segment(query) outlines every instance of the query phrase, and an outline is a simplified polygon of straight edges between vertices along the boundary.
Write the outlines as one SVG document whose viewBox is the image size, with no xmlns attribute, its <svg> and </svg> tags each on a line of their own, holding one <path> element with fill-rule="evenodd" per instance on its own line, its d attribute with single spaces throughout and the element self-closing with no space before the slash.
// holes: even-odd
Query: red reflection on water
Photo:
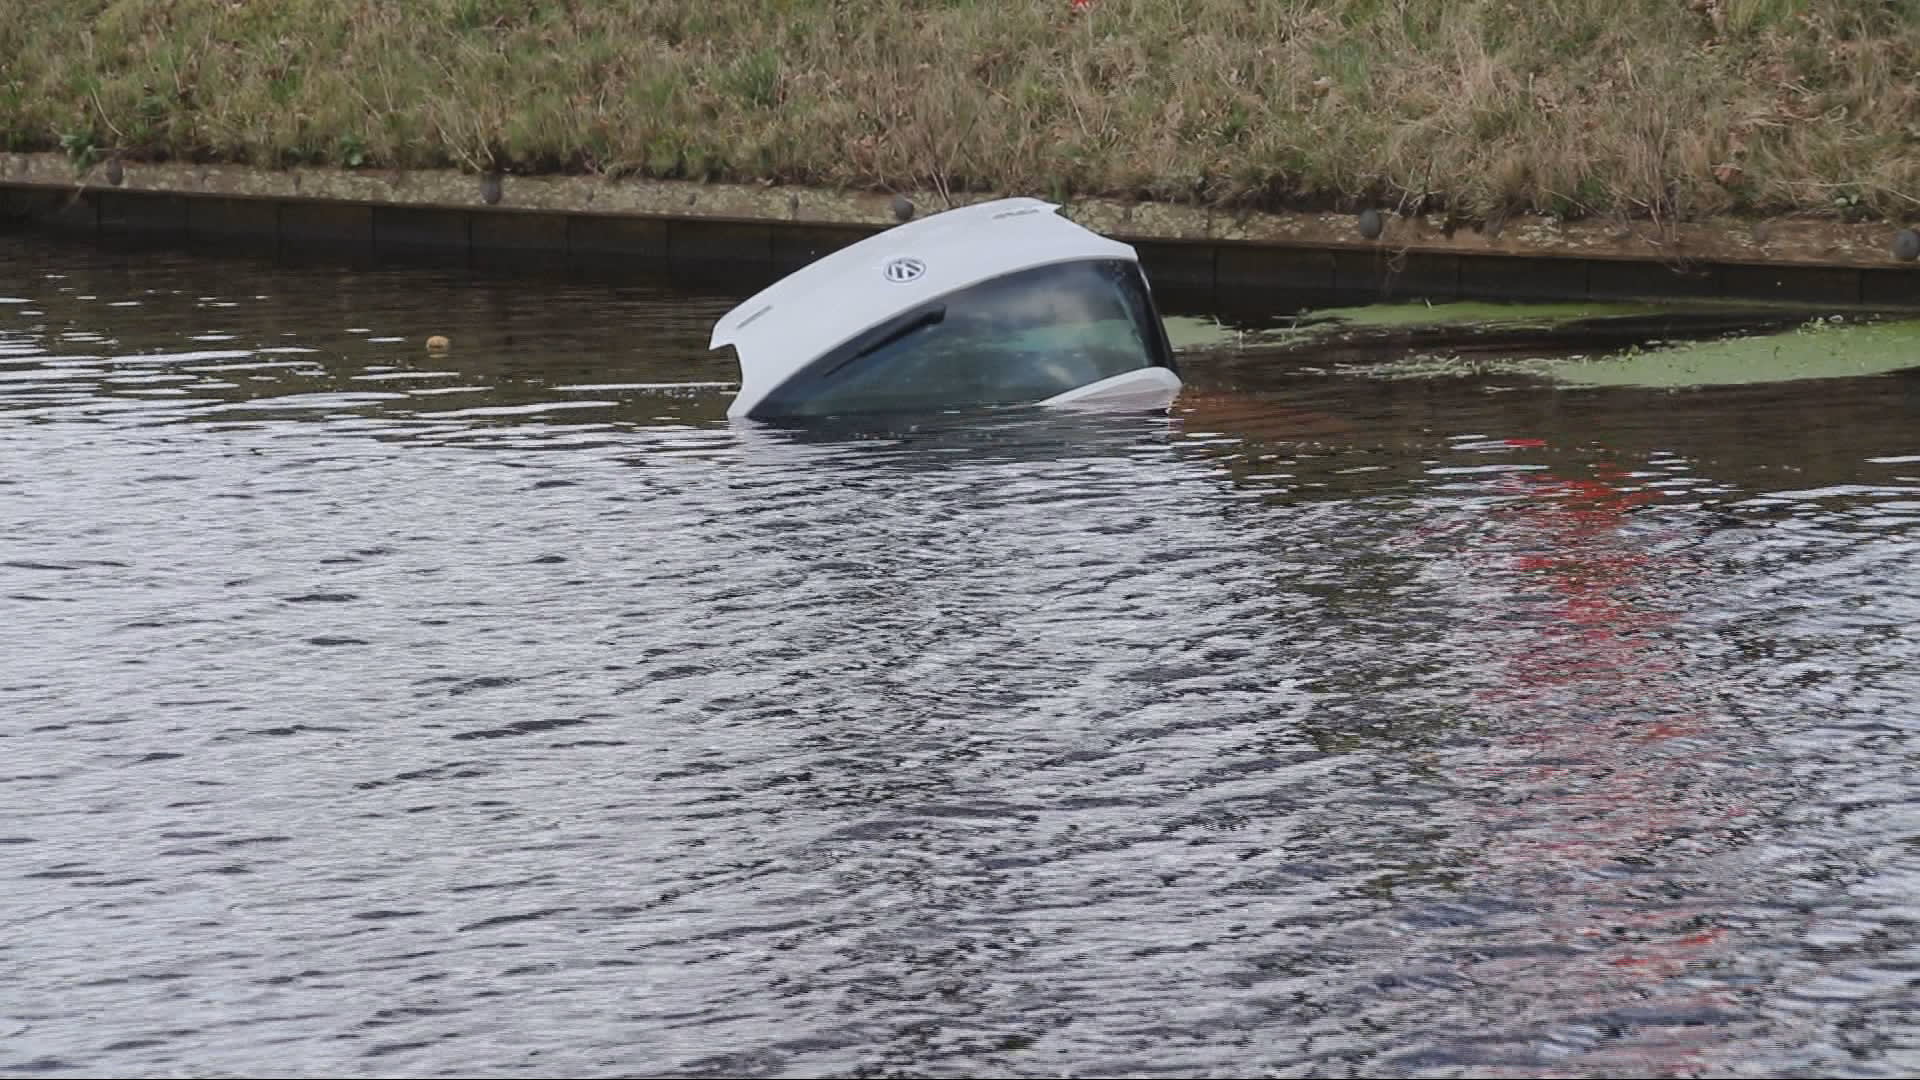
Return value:
<svg viewBox="0 0 1920 1080">
<path fill-rule="evenodd" d="M 1493 545 L 1507 553 L 1489 569 L 1511 585 L 1502 597 L 1513 617 L 1540 628 L 1505 656 L 1500 683 L 1481 696 L 1493 759 L 1466 771 L 1490 791 L 1479 821 L 1487 839 L 1473 877 L 1539 905 L 1540 928 L 1555 941 L 1581 949 L 1575 956 L 1475 964 L 1475 976 L 1503 978 L 1513 994 L 1543 1003 L 1537 1021 L 1552 1028 L 1583 1020 L 1619 1027 L 1584 1047 L 1569 1047 L 1556 1076 L 1628 1070 L 1637 1075 L 1678 1075 L 1698 1070 L 1700 1052 L 1731 1037 L 1726 1020 L 1741 1010 L 1726 993 L 1688 978 L 1729 949 L 1712 904 L 1686 899 L 1691 890 L 1650 869 L 1684 866 L 1686 851 L 1745 811 L 1716 801 L 1707 774 L 1721 734 L 1699 690 L 1708 673 L 1660 632 L 1677 614 L 1661 606 L 1686 564 L 1651 552 L 1647 540 L 1626 528 L 1632 508 L 1656 499 L 1613 464 L 1598 464 L 1588 476 L 1517 473 L 1501 482 L 1518 500 L 1498 513 Z M 1540 439 L 1507 440 L 1517 449 L 1545 446 Z"/>
<path fill-rule="evenodd" d="M 1182 391 L 1176 403 L 1175 413 L 1189 422 L 1231 432 L 1245 442 L 1274 444 L 1333 437 L 1350 438 L 1351 425 L 1348 420 L 1331 414 L 1289 407 L 1269 397 L 1223 391 L 1208 391 L 1189 388 Z"/>
</svg>

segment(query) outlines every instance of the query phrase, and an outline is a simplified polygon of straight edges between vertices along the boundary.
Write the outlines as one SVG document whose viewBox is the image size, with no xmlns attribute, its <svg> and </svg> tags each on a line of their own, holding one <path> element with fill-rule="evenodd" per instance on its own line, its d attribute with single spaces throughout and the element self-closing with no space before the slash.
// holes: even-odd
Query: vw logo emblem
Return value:
<svg viewBox="0 0 1920 1080">
<path fill-rule="evenodd" d="M 925 272 L 926 266 L 921 260 L 907 255 L 889 260 L 883 267 L 883 274 L 888 281 L 895 283 L 907 283 L 919 279 Z"/>
</svg>

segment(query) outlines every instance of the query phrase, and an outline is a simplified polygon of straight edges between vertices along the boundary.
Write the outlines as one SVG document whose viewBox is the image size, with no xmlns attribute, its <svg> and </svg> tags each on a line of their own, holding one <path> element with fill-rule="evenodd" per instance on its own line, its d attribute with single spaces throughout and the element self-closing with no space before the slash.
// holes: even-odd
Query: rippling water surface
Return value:
<svg viewBox="0 0 1920 1080">
<path fill-rule="evenodd" d="M 703 352 L 708 325 L 731 301 L 641 288 L 339 273 L 54 249 L 0 239 L 0 1072 L 97 1075 L 1362 1076 L 1910 1075 L 1920 1064 L 1920 544 L 1920 379 L 1914 373 L 1690 390 L 1566 389 L 1521 376 L 1374 379 L 1299 360 L 1195 359 L 1174 417 L 955 420 L 898 432 L 783 432 L 724 423 L 732 362 Z"/>
</svg>

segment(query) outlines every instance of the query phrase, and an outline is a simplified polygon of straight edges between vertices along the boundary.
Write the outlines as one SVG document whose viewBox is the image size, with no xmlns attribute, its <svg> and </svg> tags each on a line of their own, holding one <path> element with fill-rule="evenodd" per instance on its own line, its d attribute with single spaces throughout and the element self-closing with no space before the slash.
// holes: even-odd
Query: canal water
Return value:
<svg viewBox="0 0 1920 1080">
<path fill-rule="evenodd" d="M 722 420 L 733 365 L 704 351 L 707 327 L 735 298 L 649 286 L 315 270 L 0 242 L 0 1074 L 147 1076 L 1904 1076 L 1920 1066 L 1920 371 L 1900 327 L 1764 313 L 1769 335 L 1681 348 L 1659 342 L 1727 329 L 1650 312 L 1473 313 L 1450 331 L 1354 312 L 1322 339 L 1273 296 L 1265 319 L 1181 320 L 1189 389 L 1171 417 L 967 417 L 864 430 L 735 429 Z"/>
</svg>

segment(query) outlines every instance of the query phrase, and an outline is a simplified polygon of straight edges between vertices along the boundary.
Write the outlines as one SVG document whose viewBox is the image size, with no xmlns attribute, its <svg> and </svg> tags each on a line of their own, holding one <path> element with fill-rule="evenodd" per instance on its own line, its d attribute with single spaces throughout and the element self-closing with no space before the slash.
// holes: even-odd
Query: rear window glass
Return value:
<svg viewBox="0 0 1920 1080">
<path fill-rule="evenodd" d="M 1102 379 L 1149 366 L 1171 366 L 1163 332 L 1137 265 L 1125 260 L 1097 260 L 1040 267 L 984 282 L 923 305 L 863 334 L 811 364 L 769 395 L 752 413 L 757 416 L 802 416 L 927 409 L 1035 402 Z"/>
</svg>

